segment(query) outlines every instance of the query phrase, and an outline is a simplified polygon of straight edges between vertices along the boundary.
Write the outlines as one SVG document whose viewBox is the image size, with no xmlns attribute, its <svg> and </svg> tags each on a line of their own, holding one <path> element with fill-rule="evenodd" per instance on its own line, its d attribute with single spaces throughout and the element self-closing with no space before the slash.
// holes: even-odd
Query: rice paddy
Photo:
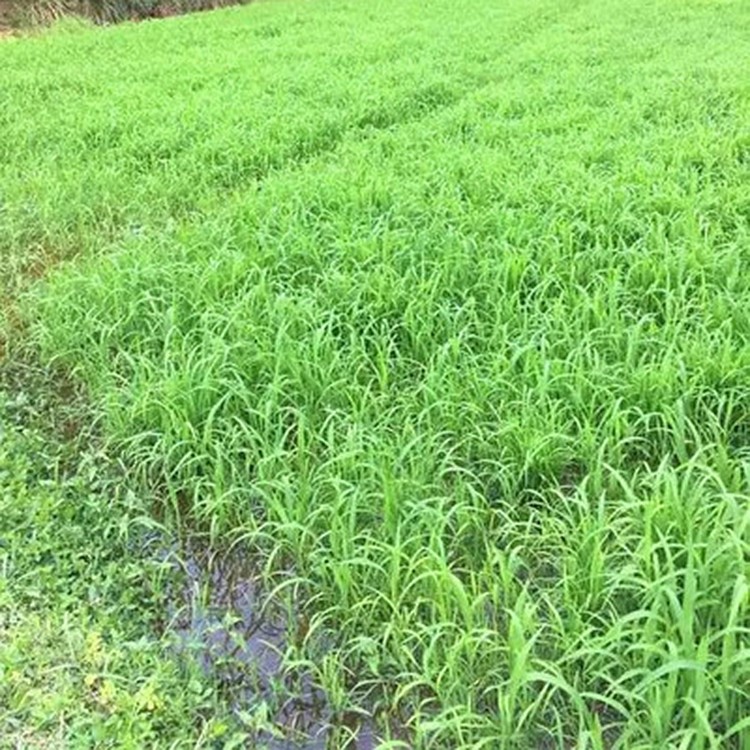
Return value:
<svg viewBox="0 0 750 750">
<path fill-rule="evenodd" d="M 300 676 L 324 697 L 328 747 L 356 747 L 359 716 L 373 746 L 385 748 L 750 748 L 750 193 L 750 6 L 734 0 L 405 1 L 263 0 L 252 5 L 156 22 L 52 33 L 0 44 L 0 270 L 6 367 L 25 357 L 69 378 L 84 395 L 79 417 L 110 477 L 94 520 L 43 514 L 37 522 L 69 545 L 96 544 L 120 512 L 131 523 L 243 560 L 271 601 L 281 602 L 297 631 L 279 643 L 281 673 Z M 164 600 L 146 597 L 141 605 L 112 604 L 158 655 L 138 668 L 164 676 L 166 697 L 145 712 L 173 717 L 158 725 L 103 723 L 96 741 L 102 746 L 193 746 L 314 747 L 281 726 L 269 694 L 227 690 L 213 669 L 200 671 L 180 649 L 158 647 L 176 623 L 148 630 Z M 37 732 L 60 726 L 61 746 L 92 746 L 73 721 L 75 699 L 35 712 L 35 692 L 0 690 L 0 726 Z M 28 603 L 19 585 L 0 587 L 0 612 L 83 606 L 80 581 L 68 596 Z M 16 499 L 2 533 L 14 539 L 30 491 L 13 482 L 23 460 L 0 454 L 0 483 Z M 118 555 L 160 573 L 150 590 L 162 590 L 163 566 L 123 541 Z M 172 705 L 187 678 L 204 685 L 201 700 Z M 39 485 L 69 495 L 82 469 L 74 460 L 73 475 Z M 94 702 L 95 714 L 117 715 L 116 701 Z M 61 439 L 74 454 L 84 443 L 77 431 Z M 143 679 L 129 673 L 121 682 L 135 695 Z M 88 542 L 63 530 L 88 523 Z M 8 445 L 33 445 L 13 427 Z M 0 642 L 23 636 L 0 627 Z M 232 674 L 253 671 L 243 656 Z M 122 711 L 143 715 L 137 700 Z"/>
</svg>

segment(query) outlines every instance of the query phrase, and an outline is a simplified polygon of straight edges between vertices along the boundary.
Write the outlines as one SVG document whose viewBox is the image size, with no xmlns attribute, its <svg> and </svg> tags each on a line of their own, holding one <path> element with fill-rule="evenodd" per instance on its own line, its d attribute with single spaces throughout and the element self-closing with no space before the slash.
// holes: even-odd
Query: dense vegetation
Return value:
<svg viewBox="0 0 750 750">
<path fill-rule="evenodd" d="M 743 1 L 483 0 L 396 1 L 288 0 L 151 24 L 9 42 L 0 47 L 0 277 L 4 294 L 6 339 L 67 370 L 86 387 L 109 453 L 123 459 L 130 486 L 168 526 L 247 550 L 267 576 L 283 571 L 282 589 L 294 591 L 309 621 L 300 653 L 339 711 L 361 708 L 405 725 L 411 747 L 750 748 L 750 312 L 750 197 L 750 9 Z"/>
</svg>

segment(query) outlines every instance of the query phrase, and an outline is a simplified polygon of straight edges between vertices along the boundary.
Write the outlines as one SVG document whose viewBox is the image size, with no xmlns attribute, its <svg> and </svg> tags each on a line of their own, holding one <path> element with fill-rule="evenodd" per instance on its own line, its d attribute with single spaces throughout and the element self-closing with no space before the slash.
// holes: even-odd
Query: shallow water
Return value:
<svg viewBox="0 0 750 750">
<path fill-rule="evenodd" d="M 270 750 L 329 750 L 334 747 L 355 750 L 374 750 L 381 742 L 373 718 L 354 714 L 336 717 L 323 690 L 308 672 L 292 669 L 285 663 L 284 655 L 300 638 L 302 630 L 306 628 L 304 617 L 287 602 L 272 599 L 256 573 L 236 555 L 218 554 L 193 546 L 162 550 L 161 557 L 175 566 L 177 582 L 169 592 L 169 629 L 177 635 L 177 649 L 199 663 L 202 669 L 217 681 L 234 706 L 238 717 L 263 726 L 256 729 L 250 746 Z M 263 713 L 263 722 L 253 722 L 257 712 Z"/>
</svg>

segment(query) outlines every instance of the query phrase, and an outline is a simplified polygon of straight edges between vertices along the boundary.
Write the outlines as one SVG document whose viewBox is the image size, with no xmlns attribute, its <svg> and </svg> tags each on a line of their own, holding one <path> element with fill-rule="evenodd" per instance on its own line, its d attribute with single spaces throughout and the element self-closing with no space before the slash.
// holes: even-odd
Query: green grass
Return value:
<svg viewBox="0 0 750 750">
<path fill-rule="evenodd" d="M 306 662 L 337 712 L 358 706 L 400 716 L 415 748 L 750 748 L 750 275 L 750 130 L 750 10 L 744 2 L 573 0 L 377 2 L 283 0 L 164 22 L 15 41 L 0 48 L 0 280 L 28 324 L 26 343 L 85 383 L 110 451 L 126 462 L 129 483 L 168 523 L 259 554 L 266 572 L 289 571 L 310 621 L 307 643 L 294 658 Z M 323 660 L 309 656 L 323 641 L 330 649 Z"/>
</svg>

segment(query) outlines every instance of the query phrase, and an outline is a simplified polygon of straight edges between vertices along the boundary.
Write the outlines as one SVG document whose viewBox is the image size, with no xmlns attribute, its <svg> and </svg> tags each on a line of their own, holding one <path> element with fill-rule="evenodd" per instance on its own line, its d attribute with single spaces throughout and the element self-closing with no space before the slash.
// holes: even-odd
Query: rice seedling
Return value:
<svg viewBox="0 0 750 750">
<path fill-rule="evenodd" d="M 125 463 L 129 485 L 154 498 L 153 513 L 184 535 L 196 532 L 255 559 L 270 587 L 291 594 L 304 627 L 283 656 L 290 669 L 303 669 L 326 694 L 332 716 L 374 715 L 384 748 L 750 748 L 750 420 L 750 293 L 747 195 L 750 13 L 742 2 L 455 2 L 350 4 L 341 0 L 287 0 L 150 24 L 39 38 L 0 47 L 0 259 L 4 290 L 23 310 L 29 345 L 86 385 L 108 447 Z"/>
</svg>

